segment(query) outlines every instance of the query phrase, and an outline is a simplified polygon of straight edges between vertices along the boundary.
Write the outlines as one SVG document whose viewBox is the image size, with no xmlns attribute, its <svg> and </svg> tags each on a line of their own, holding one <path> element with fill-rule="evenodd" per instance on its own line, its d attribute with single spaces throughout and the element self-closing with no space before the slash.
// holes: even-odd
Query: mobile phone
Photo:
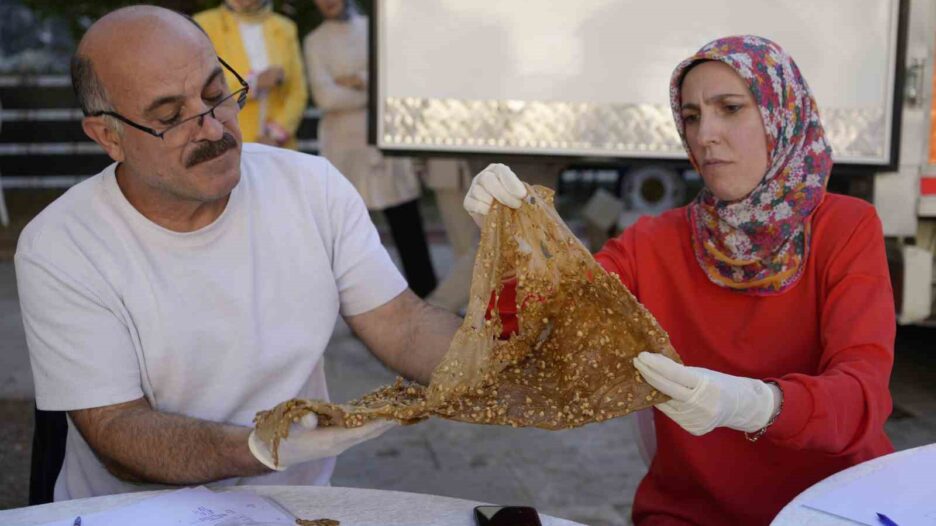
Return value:
<svg viewBox="0 0 936 526">
<path fill-rule="evenodd" d="M 533 507 L 525 506 L 492 506 L 486 505 L 474 507 L 476 522 L 478 526 L 542 526 L 537 512 Z"/>
</svg>

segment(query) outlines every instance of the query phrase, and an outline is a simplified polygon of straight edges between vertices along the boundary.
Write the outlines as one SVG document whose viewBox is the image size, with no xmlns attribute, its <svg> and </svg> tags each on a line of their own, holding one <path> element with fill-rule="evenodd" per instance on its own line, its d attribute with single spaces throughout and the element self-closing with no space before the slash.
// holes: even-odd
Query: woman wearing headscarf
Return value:
<svg viewBox="0 0 936 526">
<path fill-rule="evenodd" d="M 825 192 L 833 160 L 816 104 L 794 61 L 776 44 L 760 37 L 738 36 L 715 40 L 676 67 L 671 80 L 671 103 L 680 138 L 705 187 L 690 205 L 639 222 L 608 243 L 595 257 L 606 270 L 616 274 L 668 333 L 685 366 L 657 354 L 641 353 L 633 362 L 647 382 L 672 399 L 653 410 L 658 449 L 635 495 L 633 514 L 635 524 L 767 524 L 785 504 L 814 483 L 849 466 L 894 451 L 883 427 L 892 407 L 888 384 L 893 361 L 895 316 L 881 224 L 872 205 L 857 199 Z M 516 208 L 527 191 L 505 165 L 492 165 L 475 178 L 464 205 L 479 220 L 495 200 Z M 515 299 L 505 296 L 502 311 L 508 311 Z"/>
<path fill-rule="evenodd" d="M 315 0 L 316 5 L 326 20 L 306 37 L 303 43 L 310 87 L 315 104 L 323 113 L 319 126 L 320 151 L 357 189 L 369 210 L 382 211 L 389 225 L 393 240 L 399 252 L 405 276 L 412 290 L 423 298 L 435 289 L 437 282 L 430 258 L 418 204 L 420 187 L 411 158 L 385 157 L 374 147 L 367 144 L 368 68 L 368 19 L 360 14 L 353 0 Z"/>
<path fill-rule="evenodd" d="M 248 101 L 238 116 L 244 141 L 262 143 L 296 149 L 296 132 L 308 103 L 308 98 L 299 46 L 296 24 L 287 18 L 273 12 L 271 0 L 225 0 L 221 6 L 198 13 L 194 17 L 208 35 L 217 51 L 235 70 L 244 74 L 250 87 Z M 227 73 L 229 86 L 238 84 L 231 73 Z"/>
</svg>

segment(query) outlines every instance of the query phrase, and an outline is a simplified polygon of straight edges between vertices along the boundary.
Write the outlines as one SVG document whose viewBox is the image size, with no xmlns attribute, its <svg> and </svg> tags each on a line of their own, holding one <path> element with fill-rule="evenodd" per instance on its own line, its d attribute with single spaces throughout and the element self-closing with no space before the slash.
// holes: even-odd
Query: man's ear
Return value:
<svg viewBox="0 0 936 526">
<path fill-rule="evenodd" d="M 123 162 L 125 158 L 122 145 L 122 138 L 112 125 L 106 121 L 105 117 L 101 116 L 95 117 L 84 117 L 82 121 L 82 127 L 87 136 L 99 144 L 112 159 L 117 162 Z"/>
</svg>

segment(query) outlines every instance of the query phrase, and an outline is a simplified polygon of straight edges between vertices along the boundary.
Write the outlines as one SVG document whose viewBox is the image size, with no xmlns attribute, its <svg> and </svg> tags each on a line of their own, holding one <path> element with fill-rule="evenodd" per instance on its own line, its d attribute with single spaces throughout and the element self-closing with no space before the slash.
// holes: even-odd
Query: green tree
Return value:
<svg viewBox="0 0 936 526">
<path fill-rule="evenodd" d="M 40 17 L 59 17 L 67 22 L 76 41 L 80 38 L 93 21 L 110 11 L 120 7 L 142 3 L 170 8 L 190 15 L 205 9 L 216 7 L 222 3 L 218 0 L 163 0 L 147 2 L 120 0 L 76 0 L 72 1 L 52 0 L 23 0 L 23 4 L 31 8 Z M 315 7 L 313 0 L 274 0 L 274 10 L 296 21 L 300 38 L 316 27 L 322 20 L 321 15 Z M 373 0 L 358 1 L 364 12 L 371 12 Z"/>
</svg>

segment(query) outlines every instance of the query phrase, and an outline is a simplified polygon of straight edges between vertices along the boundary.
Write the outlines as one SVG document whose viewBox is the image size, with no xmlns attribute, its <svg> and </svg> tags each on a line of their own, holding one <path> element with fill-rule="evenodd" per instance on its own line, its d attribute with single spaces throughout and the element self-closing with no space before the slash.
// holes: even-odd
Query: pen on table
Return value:
<svg viewBox="0 0 936 526">
<path fill-rule="evenodd" d="M 82 520 L 81 521 L 81 516 L 77 516 L 74 520 L 73 525 L 71 526 L 81 526 Z"/>
<path fill-rule="evenodd" d="M 878 520 L 885 526 L 898 526 L 897 523 L 885 515 L 881 513 L 877 513 Z"/>
</svg>

